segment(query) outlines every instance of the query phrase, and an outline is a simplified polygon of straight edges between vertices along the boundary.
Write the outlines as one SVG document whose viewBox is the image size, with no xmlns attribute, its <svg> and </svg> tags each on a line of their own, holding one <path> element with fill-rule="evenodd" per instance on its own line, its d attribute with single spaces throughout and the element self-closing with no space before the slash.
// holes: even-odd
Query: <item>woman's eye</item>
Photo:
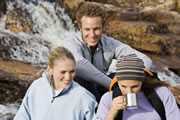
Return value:
<svg viewBox="0 0 180 120">
<path fill-rule="evenodd" d="M 65 71 L 62 71 L 59 73 L 64 74 L 65 74 Z"/>
<path fill-rule="evenodd" d="M 71 71 L 70 73 L 75 73 L 75 71 Z"/>
<path fill-rule="evenodd" d="M 122 86 L 120 87 L 125 88 L 127 87 L 122 85 Z"/>
</svg>

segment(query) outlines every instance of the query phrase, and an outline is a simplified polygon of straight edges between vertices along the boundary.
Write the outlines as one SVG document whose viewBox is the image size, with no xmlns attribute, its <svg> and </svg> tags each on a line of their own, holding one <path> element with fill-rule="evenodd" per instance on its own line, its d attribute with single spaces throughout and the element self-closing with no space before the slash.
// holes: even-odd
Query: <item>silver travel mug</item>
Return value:
<svg viewBox="0 0 180 120">
<path fill-rule="evenodd" d="M 138 105 L 137 104 L 137 98 L 135 93 L 128 93 L 126 97 L 128 98 L 126 98 L 127 102 L 127 109 L 136 109 Z"/>
</svg>

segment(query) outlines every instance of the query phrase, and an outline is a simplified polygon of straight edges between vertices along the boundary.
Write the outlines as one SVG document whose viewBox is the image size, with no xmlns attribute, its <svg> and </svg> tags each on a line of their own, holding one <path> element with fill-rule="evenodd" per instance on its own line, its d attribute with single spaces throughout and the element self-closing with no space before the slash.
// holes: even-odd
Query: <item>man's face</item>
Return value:
<svg viewBox="0 0 180 120">
<path fill-rule="evenodd" d="M 88 47 L 92 46 L 96 46 L 101 38 L 103 26 L 102 25 L 102 21 L 101 17 L 95 17 L 83 16 L 81 19 L 81 25 L 80 30 L 82 33 L 82 35 L 83 39 L 88 46 Z"/>
</svg>

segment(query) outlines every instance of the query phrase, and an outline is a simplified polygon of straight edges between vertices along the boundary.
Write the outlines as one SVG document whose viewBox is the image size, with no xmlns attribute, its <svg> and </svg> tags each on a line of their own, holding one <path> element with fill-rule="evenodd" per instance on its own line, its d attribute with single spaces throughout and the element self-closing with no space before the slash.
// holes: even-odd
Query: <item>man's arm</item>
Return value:
<svg viewBox="0 0 180 120">
<path fill-rule="evenodd" d="M 180 85 L 175 85 L 177 86 L 171 86 L 169 87 L 171 91 L 175 97 L 178 104 L 179 104 L 179 109 L 180 107 Z"/>
<path fill-rule="evenodd" d="M 87 60 L 85 59 L 82 59 L 80 60 L 77 61 L 76 69 L 77 67 L 76 71 L 77 69 L 76 73 L 78 77 L 84 80 L 91 81 L 91 82 L 95 82 L 107 88 L 108 89 L 110 85 L 111 81 L 111 78 L 110 78 L 106 75 L 100 71 L 93 65 Z"/>
<path fill-rule="evenodd" d="M 112 38 L 114 37 L 108 37 L 110 36 L 103 35 L 101 42 L 103 43 L 103 47 L 106 51 L 106 49 L 111 49 L 109 50 L 114 51 L 114 59 L 118 59 L 119 57 L 124 56 L 131 54 L 135 54 L 140 58 L 142 59 L 147 69 L 148 68 L 150 69 L 152 65 L 152 60 L 146 55 L 142 53 L 135 49 L 134 49 L 128 45 L 123 43 L 119 40 Z"/>
<path fill-rule="evenodd" d="M 80 45 L 74 41 L 71 40 L 71 41 L 66 42 L 66 44 L 64 44 L 64 48 L 65 47 L 71 51 L 75 58 L 76 62 L 76 75 L 77 77 L 83 79 L 81 80 L 85 80 L 97 83 L 108 89 L 109 89 L 110 84 L 111 82 L 111 78 L 110 78 L 105 74 L 99 70 L 85 58 L 83 56 L 82 49 Z"/>
<path fill-rule="evenodd" d="M 135 49 L 134 49 L 128 45 L 125 44 L 120 42 L 121 41 L 113 40 L 114 43 L 112 43 L 116 46 L 115 55 L 116 58 L 120 58 L 119 57 L 124 55 L 135 54 L 140 58 L 142 59 L 146 68 L 150 69 L 152 66 L 152 60 L 146 55 L 142 53 Z"/>
</svg>

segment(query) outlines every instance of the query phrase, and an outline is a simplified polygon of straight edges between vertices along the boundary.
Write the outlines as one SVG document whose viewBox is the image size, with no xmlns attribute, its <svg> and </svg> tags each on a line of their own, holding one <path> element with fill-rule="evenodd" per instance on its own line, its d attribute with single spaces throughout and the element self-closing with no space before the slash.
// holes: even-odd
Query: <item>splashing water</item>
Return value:
<svg viewBox="0 0 180 120">
<path fill-rule="evenodd" d="M 167 81 L 169 83 L 173 86 L 180 85 L 180 77 L 171 71 L 167 68 L 164 68 L 164 71 L 158 72 L 157 74 L 159 79 L 163 81 Z"/>
<path fill-rule="evenodd" d="M 13 118 L 15 114 L 16 113 L 19 106 L 19 104 L 17 103 L 13 103 L 15 104 L 8 104 L 4 105 L 0 104 L 0 120 L 13 120 Z"/>
<path fill-rule="evenodd" d="M 30 6 L 29 12 L 31 13 L 33 22 L 34 22 L 33 29 L 33 31 L 38 33 L 39 34 L 45 39 L 52 43 L 54 47 L 55 46 L 62 45 L 65 40 L 70 37 L 73 32 L 75 32 L 75 30 L 71 20 L 64 12 L 64 9 L 63 9 L 59 7 L 55 10 L 55 6 L 47 2 L 42 2 L 38 6 L 34 6 L 32 3 Z"/>
</svg>

